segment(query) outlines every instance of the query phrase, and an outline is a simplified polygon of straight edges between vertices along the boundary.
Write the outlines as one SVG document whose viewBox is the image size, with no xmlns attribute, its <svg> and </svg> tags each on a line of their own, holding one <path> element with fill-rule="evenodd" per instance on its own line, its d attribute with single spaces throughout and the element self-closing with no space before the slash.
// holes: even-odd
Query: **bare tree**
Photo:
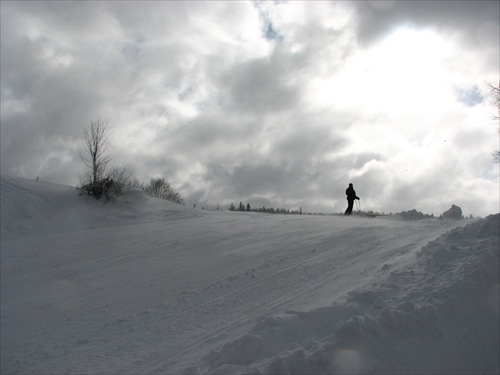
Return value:
<svg viewBox="0 0 500 375">
<path fill-rule="evenodd" d="M 157 178 L 155 179 L 151 179 L 149 184 L 144 186 L 143 190 L 147 195 L 167 200 L 181 204 L 185 204 L 179 192 L 166 181 L 162 178 Z"/>
<path fill-rule="evenodd" d="M 489 86 L 491 93 L 493 97 L 492 105 L 495 106 L 496 111 L 497 111 L 495 115 L 493 115 L 493 119 L 497 122 L 498 126 L 497 130 L 500 136 L 500 83 L 499 85 L 495 87 L 495 86 L 491 84 L 487 85 Z M 498 151 L 493 152 L 494 162 L 496 163 L 500 163 L 500 150 L 496 150 Z"/>
<path fill-rule="evenodd" d="M 89 122 L 89 124 L 84 130 L 85 143 L 83 152 L 80 155 L 84 165 L 90 169 L 83 179 L 82 183 L 83 187 L 88 193 L 93 195 L 99 199 L 109 187 L 109 176 L 107 176 L 107 167 L 110 160 L 106 147 L 108 138 L 110 133 L 109 119 L 104 119 L 98 118 Z"/>
</svg>

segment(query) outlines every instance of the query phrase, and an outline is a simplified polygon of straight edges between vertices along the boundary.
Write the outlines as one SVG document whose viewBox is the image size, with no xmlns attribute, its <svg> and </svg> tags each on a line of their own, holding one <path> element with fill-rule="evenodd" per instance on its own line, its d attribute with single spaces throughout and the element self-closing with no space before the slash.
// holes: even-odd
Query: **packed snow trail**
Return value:
<svg viewBox="0 0 500 375">
<path fill-rule="evenodd" d="M 146 197 L 141 192 L 134 192 L 124 201 L 102 203 L 79 196 L 73 188 L 2 177 L 1 302 L 1 341 L 2 373 L 179 373 L 186 369 L 190 372 L 272 372 L 274 367 L 258 356 L 254 359 L 255 348 L 247 342 L 248 334 L 259 321 L 269 336 L 289 318 L 275 318 L 290 310 L 315 313 L 363 290 L 368 290 L 412 265 L 426 244 L 453 228 L 465 225 L 466 221 L 423 220 L 416 222 L 350 217 L 266 215 L 251 213 L 205 212 Z M 277 342 L 267 356 L 283 359 L 283 337 L 277 337 Z M 347 321 L 356 310 L 348 302 L 335 318 L 344 317 Z M 303 329 L 300 321 L 292 320 L 289 327 Z M 238 354 L 223 345 L 228 343 L 239 348 Z M 303 337 L 316 337 L 313 330 Z"/>
</svg>

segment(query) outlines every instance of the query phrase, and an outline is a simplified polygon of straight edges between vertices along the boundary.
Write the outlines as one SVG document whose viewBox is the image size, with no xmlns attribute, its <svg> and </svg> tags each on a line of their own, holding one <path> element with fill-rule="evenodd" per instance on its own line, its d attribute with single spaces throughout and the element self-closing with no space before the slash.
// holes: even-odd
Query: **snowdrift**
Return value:
<svg viewBox="0 0 500 375">
<path fill-rule="evenodd" d="M 58 233 L 64 233 L 69 231 L 108 227 L 130 223 L 138 223 L 146 221 L 156 221 L 168 218 L 186 218 L 199 216 L 198 212 L 181 205 L 164 200 L 146 196 L 142 190 L 133 188 L 127 196 L 108 201 L 104 199 L 96 200 L 73 187 L 1 175 L 1 205 L 3 213 L 1 229 L 2 240 L 6 240 L 19 237 Z"/>
<path fill-rule="evenodd" d="M 387 278 L 374 284 L 368 289 L 349 293 L 344 300 L 330 306 L 306 312 L 289 311 L 285 315 L 273 317 L 260 322 L 246 335 L 225 345 L 221 350 L 211 352 L 204 360 L 204 368 L 194 367 L 187 369 L 186 373 L 197 372 L 248 374 L 288 374 L 433 373 L 499 373 L 499 239 L 500 215 L 498 214 L 443 235 L 420 250 L 415 263 L 403 269 L 389 273 Z M 390 265 L 386 264 L 382 267 L 390 270 Z"/>
</svg>

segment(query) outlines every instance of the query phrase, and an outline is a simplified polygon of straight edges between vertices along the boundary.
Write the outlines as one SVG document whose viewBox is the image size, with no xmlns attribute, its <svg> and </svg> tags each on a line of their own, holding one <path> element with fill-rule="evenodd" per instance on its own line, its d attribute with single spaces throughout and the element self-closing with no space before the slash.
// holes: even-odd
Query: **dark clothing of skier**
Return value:
<svg viewBox="0 0 500 375">
<path fill-rule="evenodd" d="M 352 213 L 354 202 L 355 198 L 359 200 L 360 198 L 356 196 L 356 193 L 353 187 L 353 185 L 354 184 L 350 183 L 348 188 L 346 189 L 346 193 L 347 197 L 348 205 L 347 209 L 345 211 L 345 215 L 351 215 Z"/>
</svg>

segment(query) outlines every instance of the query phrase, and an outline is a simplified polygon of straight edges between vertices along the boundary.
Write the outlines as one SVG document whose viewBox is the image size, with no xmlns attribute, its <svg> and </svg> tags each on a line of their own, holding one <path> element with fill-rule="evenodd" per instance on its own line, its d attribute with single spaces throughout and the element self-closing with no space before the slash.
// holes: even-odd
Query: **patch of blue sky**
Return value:
<svg viewBox="0 0 500 375">
<path fill-rule="evenodd" d="M 190 86 L 185 90 L 183 91 L 178 94 L 178 100 L 180 101 L 184 101 L 189 98 L 190 95 L 194 92 L 194 88 L 191 86 Z"/>
<path fill-rule="evenodd" d="M 266 39 L 270 41 L 275 41 L 279 43 L 281 43 L 283 40 L 283 36 L 274 28 L 272 23 L 270 22 L 266 22 L 266 26 L 265 35 Z"/>
<path fill-rule="evenodd" d="M 483 102 L 485 99 L 481 92 L 477 86 L 474 86 L 469 88 L 465 88 L 457 90 L 457 97 L 459 101 L 465 104 L 470 107 L 472 107 Z"/>
</svg>

